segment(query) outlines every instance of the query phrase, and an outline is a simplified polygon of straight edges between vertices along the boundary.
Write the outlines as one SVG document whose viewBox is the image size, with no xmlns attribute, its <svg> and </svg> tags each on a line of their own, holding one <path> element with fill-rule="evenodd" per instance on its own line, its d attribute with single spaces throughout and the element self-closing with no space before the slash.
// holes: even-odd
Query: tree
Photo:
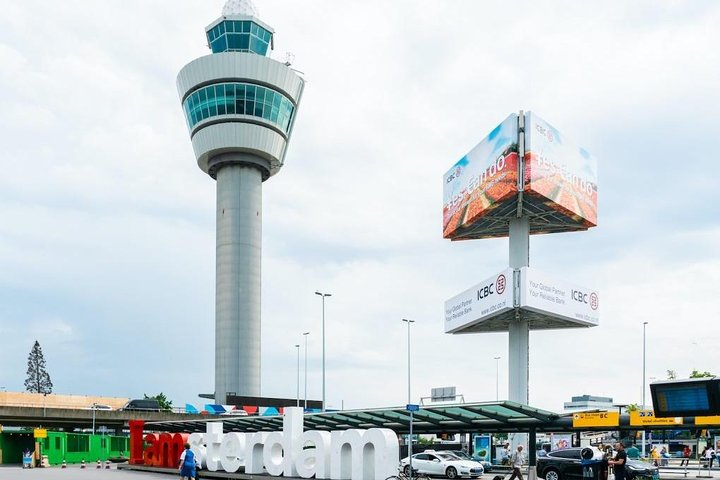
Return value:
<svg viewBox="0 0 720 480">
<path fill-rule="evenodd" d="M 161 392 L 154 396 L 149 396 L 146 394 L 144 394 L 144 399 L 157 399 L 160 409 L 164 411 L 172 411 L 173 406 L 172 405 L 172 401 L 167 399 L 166 395 Z"/>
<path fill-rule="evenodd" d="M 46 369 L 46 364 L 42 350 L 38 341 L 36 340 L 28 357 L 27 378 L 24 384 L 27 392 L 36 393 L 48 394 L 52 393 L 53 384 Z"/>
<path fill-rule="evenodd" d="M 674 370 L 667 370 L 667 378 L 668 380 L 672 380 L 677 379 L 677 372 Z"/>
<path fill-rule="evenodd" d="M 701 372 L 695 369 L 693 369 L 693 370 L 690 374 L 689 378 L 699 378 L 714 377 L 714 375 L 707 371 Z"/>
</svg>

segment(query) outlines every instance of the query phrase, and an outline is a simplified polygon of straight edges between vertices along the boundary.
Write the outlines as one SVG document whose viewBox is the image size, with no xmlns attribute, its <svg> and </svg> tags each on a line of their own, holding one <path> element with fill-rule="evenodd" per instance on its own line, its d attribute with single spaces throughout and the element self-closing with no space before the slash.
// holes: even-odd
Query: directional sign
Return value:
<svg viewBox="0 0 720 480">
<path fill-rule="evenodd" d="M 683 424 L 682 417 L 655 417 L 652 410 L 639 410 L 630 412 L 630 426 L 644 426 L 667 425 L 678 425 Z"/>
<path fill-rule="evenodd" d="M 720 415 L 715 415 L 717 416 L 696 416 L 695 419 L 695 424 L 698 425 L 720 425 Z"/>
<path fill-rule="evenodd" d="M 47 429 L 37 428 L 35 429 L 34 430 L 34 438 L 38 439 L 41 438 L 47 438 Z"/>
<path fill-rule="evenodd" d="M 406 410 L 410 412 L 420 411 L 419 410 L 419 405 L 417 404 L 407 404 L 406 406 Z"/>
<path fill-rule="evenodd" d="M 577 413 L 573 414 L 573 428 L 586 427 L 610 427 L 619 426 L 619 412 L 593 412 L 591 413 Z"/>
</svg>

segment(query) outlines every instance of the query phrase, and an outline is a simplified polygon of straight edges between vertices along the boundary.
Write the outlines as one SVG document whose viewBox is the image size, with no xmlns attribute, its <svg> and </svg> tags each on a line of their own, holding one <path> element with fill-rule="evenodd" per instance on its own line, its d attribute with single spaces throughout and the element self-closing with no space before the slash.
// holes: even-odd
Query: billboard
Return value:
<svg viewBox="0 0 720 480">
<path fill-rule="evenodd" d="M 553 279 L 540 272 L 523 266 L 521 274 L 520 304 L 521 308 L 545 314 L 549 314 L 553 317 L 562 319 L 585 326 L 597 326 L 599 322 L 599 296 L 597 291 L 592 289 L 578 286 L 562 280 Z"/>
<path fill-rule="evenodd" d="M 444 176 L 443 199 L 443 238 L 452 238 L 457 230 L 469 227 L 503 201 L 517 194 L 518 168 L 518 121 L 517 114 L 511 114 L 474 148 L 457 162 Z"/>
<path fill-rule="evenodd" d="M 533 113 L 528 111 L 525 118 L 525 152 L 524 191 L 531 195 L 537 195 L 545 198 L 548 207 L 570 217 L 589 228 L 597 225 L 597 160 L 586 151 L 570 142 L 556 129 Z"/>
<path fill-rule="evenodd" d="M 513 269 L 507 269 L 502 272 L 489 278 L 445 302 L 445 332 L 450 333 L 513 309 Z"/>
</svg>

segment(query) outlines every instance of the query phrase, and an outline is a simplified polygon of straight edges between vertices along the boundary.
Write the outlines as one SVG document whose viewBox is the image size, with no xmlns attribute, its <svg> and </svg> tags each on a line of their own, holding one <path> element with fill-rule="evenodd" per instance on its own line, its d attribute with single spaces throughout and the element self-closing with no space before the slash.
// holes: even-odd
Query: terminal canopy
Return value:
<svg viewBox="0 0 720 480">
<path fill-rule="evenodd" d="M 558 429 L 561 415 L 509 401 L 432 406 L 422 406 L 419 411 L 413 412 L 413 432 L 420 434 L 459 433 L 484 431 L 501 432 L 526 432 L 532 429 L 540 431 Z M 308 414 L 304 415 L 304 426 L 306 430 L 344 430 L 354 428 L 366 429 L 375 428 L 388 428 L 400 434 L 409 432 L 410 414 L 404 407 L 361 410 L 353 410 Z M 202 432 L 206 430 L 205 423 L 209 421 L 222 421 L 225 432 L 281 431 L 283 426 L 283 416 L 250 416 L 246 417 L 217 417 L 195 421 L 165 422 L 150 422 L 145 425 L 146 430 L 153 430 L 173 432 Z"/>
</svg>

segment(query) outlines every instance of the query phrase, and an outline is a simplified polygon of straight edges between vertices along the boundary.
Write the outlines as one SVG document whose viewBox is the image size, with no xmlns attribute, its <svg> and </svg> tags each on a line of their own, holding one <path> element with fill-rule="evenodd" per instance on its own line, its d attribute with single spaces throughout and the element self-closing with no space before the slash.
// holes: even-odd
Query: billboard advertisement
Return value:
<svg viewBox="0 0 720 480">
<path fill-rule="evenodd" d="M 521 273 L 520 306 L 525 309 L 563 319 L 584 326 L 597 326 L 599 322 L 599 296 L 597 290 L 581 287 L 562 280 L 553 279 L 540 272 L 523 266 Z"/>
<path fill-rule="evenodd" d="M 492 445 L 491 440 L 491 436 L 483 434 L 483 435 L 474 435 L 473 449 L 472 456 L 481 461 L 491 462 L 491 449 Z"/>
<path fill-rule="evenodd" d="M 525 118 L 525 158 L 524 189 L 528 194 L 541 196 L 548 200 L 546 204 L 551 208 L 571 217 L 589 228 L 597 225 L 597 160 L 586 151 L 570 142 L 556 129 L 533 113 L 528 111 Z"/>
<path fill-rule="evenodd" d="M 513 309 L 513 269 L 507 269 L 502 272 L 489 278 L 445 302 L 445 333 L 451 333 Z"/>
<path fill-rule="evenodd" d="M 457 162 L 444 176 L 443 199 L 443 238 L 452 238 L 456 232 L 470 226 L 506 199 L 517 194 L 518 168 L 518 121 L 517 114 L 511 114 L 474 148 Z"/>
</svg>

